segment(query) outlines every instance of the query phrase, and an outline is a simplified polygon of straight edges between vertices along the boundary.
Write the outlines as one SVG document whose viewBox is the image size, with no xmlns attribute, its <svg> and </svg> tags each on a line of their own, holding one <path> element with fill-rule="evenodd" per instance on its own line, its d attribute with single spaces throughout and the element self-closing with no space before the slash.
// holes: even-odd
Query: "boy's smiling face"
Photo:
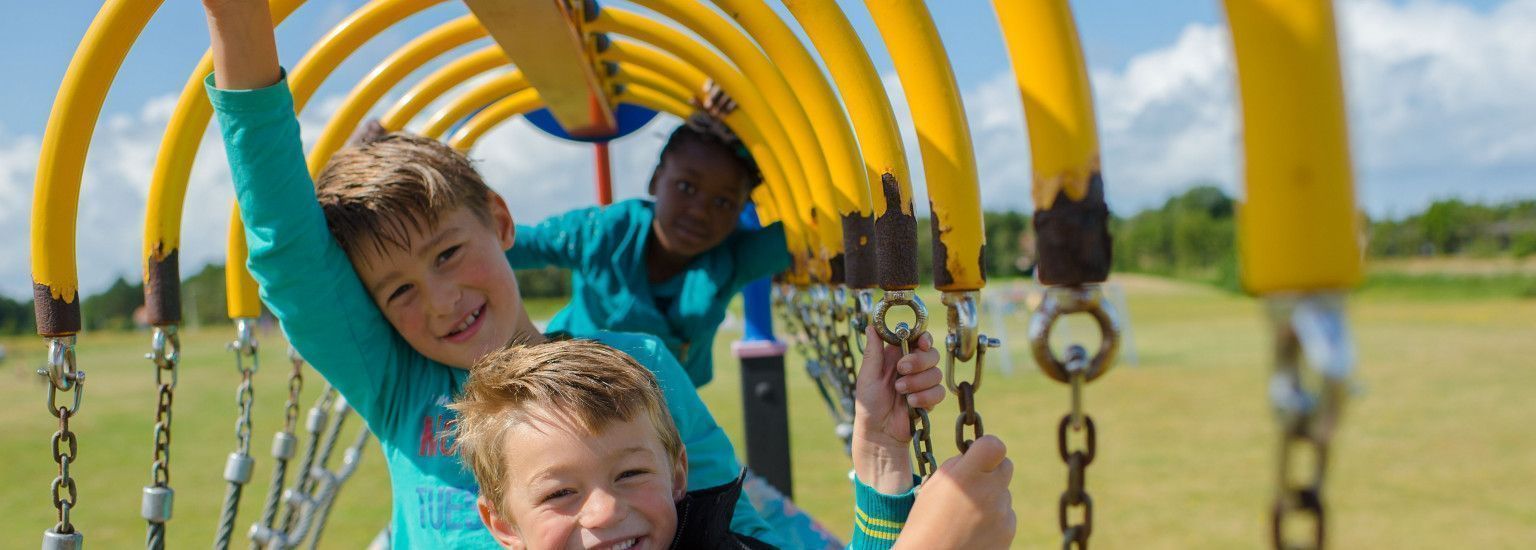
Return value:
<svg viewBox="0 0 1536 550">
<path fill-rule="evenodd" d="M 611 422 L 594 433 L 575 427 L 581 424 L 552 412 L 534 411 L 507 431 L 501 446 L 506 463 L 503 509 L 508 517 L 499 516 L 484 495 L 477 502 L 483 520 L 497 540 L 509 548 L 535 550 L 558 549 L 655 550 L 669 547 L 677 527 L 676 504 L 686 489 L 686 456 L 669 457 L 649 414 L 636 414 L 632 420 Z"/>
<path fill-rule="evenodd" d="M 354 263 L 361 281 L 389 322 L 413 348 L 426 357 L 450 366 L 468 368 L 478 358 L 507 344 L 519 331 L 534 330 L 521 303 L 517 282 L 503 253 L 513 245 L 514 225 L 503 200 L 493 194 L 488 203 L 489 219 L 483 219 L 468 208 L 461 207 L 438 215 L 435 226 L 406 227 L 410 250 L 394 247 L 371 251 Z"/>
</svg>

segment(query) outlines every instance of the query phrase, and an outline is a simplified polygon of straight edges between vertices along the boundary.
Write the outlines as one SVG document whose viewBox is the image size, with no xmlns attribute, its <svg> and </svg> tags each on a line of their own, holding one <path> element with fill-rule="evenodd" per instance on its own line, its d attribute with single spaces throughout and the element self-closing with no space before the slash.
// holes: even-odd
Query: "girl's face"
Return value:
<svg viewBox="0 0 1536 550">
<path fill-rule="evenodd" d="M 655 218 L 653 229 L 661 246 L 670 254 L 689 257 L 696 256 L 720 244 L 735 228 L 747 196 L 747 174 L 741 165 L 724 146 L 694 142 L 686 142 L 664 156 L 652 179 L 651 190 L 655 197 Z"/>
</svg>

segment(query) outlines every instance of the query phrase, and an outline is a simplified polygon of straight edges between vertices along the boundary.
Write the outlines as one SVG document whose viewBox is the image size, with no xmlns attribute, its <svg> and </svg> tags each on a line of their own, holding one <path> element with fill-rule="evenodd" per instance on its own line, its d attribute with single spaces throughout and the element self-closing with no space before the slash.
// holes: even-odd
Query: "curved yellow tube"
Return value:
<svg viewBox="0 0 1536 550">
<path fill-rule="evenodd" d="M 231 211 L 231 227 L 243 228 L 240 232 L 230 231 L 227 237 L 227 262 L 225 271 L 226 295 L 226 302 L 229 318 L 235 319 L 260 317 L 262 306 L 257 290 L 259 287 L 250 274 L 244 260 L 249 256 L 239 209 L 234 207 Z"/>
<path fill-rule="evenodd" d="M 392 54 L 378 65 L 352 89 L 341 108 L 333 115 L 308 155 L 308 163 L 312 177 L 317 175 L 335 151 L 342 147 L 366 114 L 389 90 L 412 72 L 431 60 L 459 46 L 486 36 L 486 32 L 474 15 L 465 15 L 443 24 L 414 39 Z"/>
<path fill-rule="evenodd" d="M 380 0 L 365 5 L 351 14 L 319 40 L 305 55 L 287 76 L 296 112 L 301 112 L 320 85 L 334 70 L 343 61 L 369 39 L 408 16 L 446 0 Z M 226 273 L 226 282 L 238 285 L 227 289 L 231 318 L 254 317 L 260 314 L 258 288 L 245 269 L 244 228 L 237 215 L 232 218 L 230 242 L 241 238 L 242 244 L 237 248 L 232 245 L 227 252 L 226 271 L 239 271 L 238 275 Z"/>
<path fill-rule="evenodd" d="M 1361 277 L 1361 262 L 1336 27 L 1331 1 L 1323 0 L 1227 0 L 1225 4 L 1234 47 L 1243 118 L 1246 200 L 1239 211 L 1238 226 L 1240 268 L 1245 288 L 1255 294 L 1343 289 L 1356 285 Z"/>
<path fill-rule="evenodd" d="M 891 56 L 906 95 L 917 132 L 933 211 L 934 249 L 934 286 L 943 292 L 979 290 L 986 283 L 982 263 L 985 242 L 977 177 L 971 139 L 957 84 L 942 43 L 925 6 L 920 3 L 903 0 L 865 0 Z"/>
<path fill-rule="evenodd" d="M 805 174 L 806 170 L 799 164 L 798 149 L 791 147 L 789 137 L 778 123 L 777 111 L 771 108 L 752 82 L 728 63 L 697 42 L 674 30 L 629 12 L 612 8 L 603 8 L 591 25 L 593 31 L 625 35 L 655 45 L 676 55 L 714 79 L 746 112 L 764 113 L 761 128 L 770 150 L 785 152 L 777 156 L 788 177 Z M 813 202 L 807 195 L 806 180 L 800 178 L 799 185 L 792 184 L 788 186 L 808 234 L 817 234 L 822 244 L 828 240 L 821 233 L 821 228 L 811 210 Z M 810 263 L 813 276 L 825 281 L 831 274 L 825 257 L 819 255 Z"/>
<path fill-rule="evenodd" d="M 796 285 L 809 283 L 809 275 L 806 262 L 810 258 L 806 230 L 796 218 L 776 215 L 779 210 L 793 207 L 781 191 L 786 183 L 772 154 L 764 144 L 760 134 L 747 117 L 733 113 L 726 117 L 726 124 L 741 137 L 764 171 L 765 183 L 754 190 L 754 199 L 759 206 L 760 215 L 764 212 L 762 207 L 771 204 L 775 207 L 769 217 L 760 219 L 764 224 L 771 223 L 770 219 L 784 222 L 787 244 L 795 265 L 790 275 Z M 624 87 L 619 101 L 631 103 L 686 119 L 696 110 L 691 106 L 661 92 L 649 89 L 642 85 L 630 85 Z"/>
<path fill-rule="evenodd" d="M 506 96 L 530 87 L 520 70 L 512 70 L 493 77 L 450 101 L 429 118 L 421 135 L 438 140 L 455 123 L 466 118 L 476 111 Z"/>
<path fill-rule="evenodd" d="M 146 205 L 144 251 L 144 267 L 146 294 L 146 308 L 152 324 L 158 325 L 180 318 L 179 304 L 169 304 L 180 285 L 177 262 L 172 256 L 179 248 L 183 208 L 192 166 L 201 144 L 201 139 L 212 115 L 212 109 L 204 89 L 204 80 L 212 71 L 211 51 L 204 54 L 184 85 L 158 149 Z M 270 0 L 269 7 L 274 25 L 280 24 L 305 0 Z M 153 292 L 158 288 L 165 288 L 170 292 Z"/>
<path fill-rule="evenodd" d="M 759 219 L 765 224 L 780 220 L 785 223 L 791 253 L 796 255 L 796 264 L 801 282 L 809 282 L 805 264 L 815 244 L 800 241 L 806 234 L 799 216 L 793 214 L 799 211 L 794 201 L 794 193 L 787 187 L 794 184 L 784 178 L 785 170 L 774 155 L 778 154 L 793 155 L 793 151 L 770 151 L 757 122 L 741 108 L 727 115 L 724 122 L 743 140 L 764 173 L 765 185 L 759 187 L 759 193 L 767 194 L 766 187 L 775 188 L 772 195 L 753 199 L 760 205 L 771 199 L 778 206 L 769 217 Z M 702 90 L 708 79 L 706 75 L 687 63 L 652 47 L 639 43 L 613 40 L 608 48 L 599 54 L 599 59 L 618 62 L 623 66 L 643 67 L 687 89 Z M 784 211 L 792 214 L 786 217 Z"/>
<path fill-rule="evenodd" d="M 993 1 L 1014 68 L 1023 103 L 1033 161 L 1032 190 L 1034 209 L 1033 223 L 1039 238 L 1037 278 L 1044 285 L 1078 285 L 1102 282 L 1109 276 L 1112 244 L 1108 229 L 1109 218 L 1099 160 L 1099 143 L 1087 71 L 1072 12 L 1066 0 L 1042 0 L 1027 2 Z"/>
<path fill-rule="evenodd" d="M 430 103 L 452 88 L 473 77 L 511 63 L 498 45 L 492 44 L 447 64 L 417 82 L 399 99 L 388 109 L 380 121 L 385 128 L 391 131 L 404 130 L 407 123 Z"/>
<path fill-rule="evenodd" d="M 1099 172 L 1099 144 L 1087 73 L 1071 10 L 1065 0 L 1042 0 L 1029 2 L 993 1 L 1005 38 L 1023 100 L 1029 132 L 1034 176 L 1032 194 L 1036 210 L 1049 210 L 1060 192 L 1073 201 L 1082 200 L 1088 192 L 1089 180 Z"/>
<path fill-rule="evenodd" d="M 916 222 L 912 203 L 913 195 L 905 150 L 886 89 L 863 44 L 842 11 L 835 3 L 816 0 L 783 0 L 786 6 L 799 23 L 820 55 L 838 88 L 856 133 L 865 166 L 875 224 L 877 253 L 880 267 L 877 277 L 881 287 L 887 290 L 915 289 L 919 281 L 914 253 L 917 249 Z M 889 210 L 893 202 L 897 210 Z"/>
<path fill-rule="evenodd" d="M 35 305 L 38 316 L 38 334 L 51 337 L 73 335 L 80 329 L 75 241 L 79 192 L 87 150 L 105 97 L 124 58 L 145 25 L 161 4 L 158 0 L 110 0 L 97 14 L 71 61 L 57 94 L 42 142 L 33 197 L 31 250 Z"/>
<path fill-rule="evenodd" d="M 827 159 L 821 142 L 805 110 L 787 81 L 772 62 L 738 29 L 727 19 L 694 0 L 633 0 L 636 4 L 653 10 L 680 23 L 722 52 L 756 85 L 792 138 L 790 142 L 805 170 L 812 200 L 816 208 L 816 229 L 822 245 L 822 260 L 830 260 L 843 251 L 842 228 L 839 213 L 844 210 L 838 203 L 840 196 L 835 190 Z M 646 21 L 651 25 L 660 25 L 652 21 Z"/>
<path fill-rule="evenodd" d="M 617 63 L 615 72 L 610 75 L 610 81 L 632 86 L 636 84 L 663 94 L 669 98 L 673 99 L 692 110 L 696 110 L 691 103 L 697 99 L 696 94 L 703 89 L 686 87 L 682 84 L 646 67 L 631 63 Z"/>
<path fill-rule="evenodd" d="M 828 169 L 839 196 L 840 215 L 855 213 L 868 216 L 871 208 L 869 188 L 861 166 L 863 160 L 842 103 L 816 62 L 793 32 L 763 0 L 714 0 L 715 4 L 731 16 L 757 43 L 779 69 L 797 95 L 805 99 L 801 102 L 826 153 Z"/>
<path fill-rule="evenodd" d="M 512 118 L 543 107 L 544 103 L 536 89 L 524 88 L 496 101 L 472 117 L 448 139 L 448 144 L 460 152 L 466 152 L 472 149 L 483 134 L 505 121 Z"/>
<path fill-rule="evenodd" d="M 780 70 L 800 99 L 825 154 L 837 206 L 844 250 L 845 280 L 852 288 L 870 288 L 876 284 L 876 252 L 871 241 L 874 232 L 870 186 L 874 182 L 864 170 L 864 162 L 843 104 L 818 65 L 795 34 L 763 0 L 714 0 L 715 4 L 745 29 Z"/>
</svg>

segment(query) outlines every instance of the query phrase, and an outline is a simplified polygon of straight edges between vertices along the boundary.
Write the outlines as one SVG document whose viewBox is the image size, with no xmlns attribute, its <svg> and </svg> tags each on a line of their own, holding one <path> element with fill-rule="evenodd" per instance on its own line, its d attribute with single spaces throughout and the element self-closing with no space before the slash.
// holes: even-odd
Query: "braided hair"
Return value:
<svg viewBox="0 0 1536 550">
<path fill-rule="evenodd" d="M 670 154 L 677 153 L 688 143 L 723 149 L 737 162 L 747 176 L 747 192 L 755 189 L 762 181 L 762 175 L 756 162 L 741 140 L 720 121 L 707 113 L 701 111 L 693 114 L 669 136 L 659 155 L 663 163 Z"/>
</svg>

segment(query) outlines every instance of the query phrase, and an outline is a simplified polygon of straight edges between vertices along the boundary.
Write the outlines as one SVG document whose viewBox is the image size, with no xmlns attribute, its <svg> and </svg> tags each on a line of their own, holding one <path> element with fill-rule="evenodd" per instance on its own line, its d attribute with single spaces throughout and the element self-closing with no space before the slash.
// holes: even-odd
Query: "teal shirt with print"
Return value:
<svg viewBox="0 0 1536 550">
<path fill-rule="evenodd" d="M 654 203 L 645 199 L 631 199 L 603 207 L 590 207 L 555 216 L 535 226 L 518 225 L 514 246 L 506 254 L 514 270 L 554 265 L 572 270 L 572 299 L 549 323 L 548 330 L 577 333 L 595 330 L 648 333 L 659 337 L 679 360 L 695 386 L 703 386 L 713 377 L 712 354 L 714 338 L 732 297 L 748 283 L 789 268 L 783 226 L 775 223 L 758 230 L 736 230 L 721 244 L 693 259 L 680 274 L 659 283 L 650 283 L 645 259 L 654 215 Z"/>
<path fill-rule="evenodd" d="M 262 89 L 239 91 L 218 90 L 211 77 L 204 83 L 219 120 L 249 246 L 249 269 L 261 288 L 262 299 L 280 321 L 292 345 L 347 399 L 379 440 L 388 464 L 393 495 L 393 543 L 395 548 L 498 548 L 478 516 L 475 503 L 478 493 L 476 481 L 439 436 L 450 425 L 451 413 L 445 406 L 461 389 L 468 372 L 430 360 L 413 349 L 390 325 L 368 295 L 349 260 L 329 232 L 306 165 L 292 99 L 286 80 Z M 709 488 L 733 481 L 742 468 L 724 431 L 717 425 L 670 351 L 652 336 L 573 329 L 573 335 L 592 338 L 628 353 L 656 374 L 689 456 L 688 485 Z M 730 523 L 732 531 L 770 541 L 778 539 L 743 496 Z"/>
</svg>

